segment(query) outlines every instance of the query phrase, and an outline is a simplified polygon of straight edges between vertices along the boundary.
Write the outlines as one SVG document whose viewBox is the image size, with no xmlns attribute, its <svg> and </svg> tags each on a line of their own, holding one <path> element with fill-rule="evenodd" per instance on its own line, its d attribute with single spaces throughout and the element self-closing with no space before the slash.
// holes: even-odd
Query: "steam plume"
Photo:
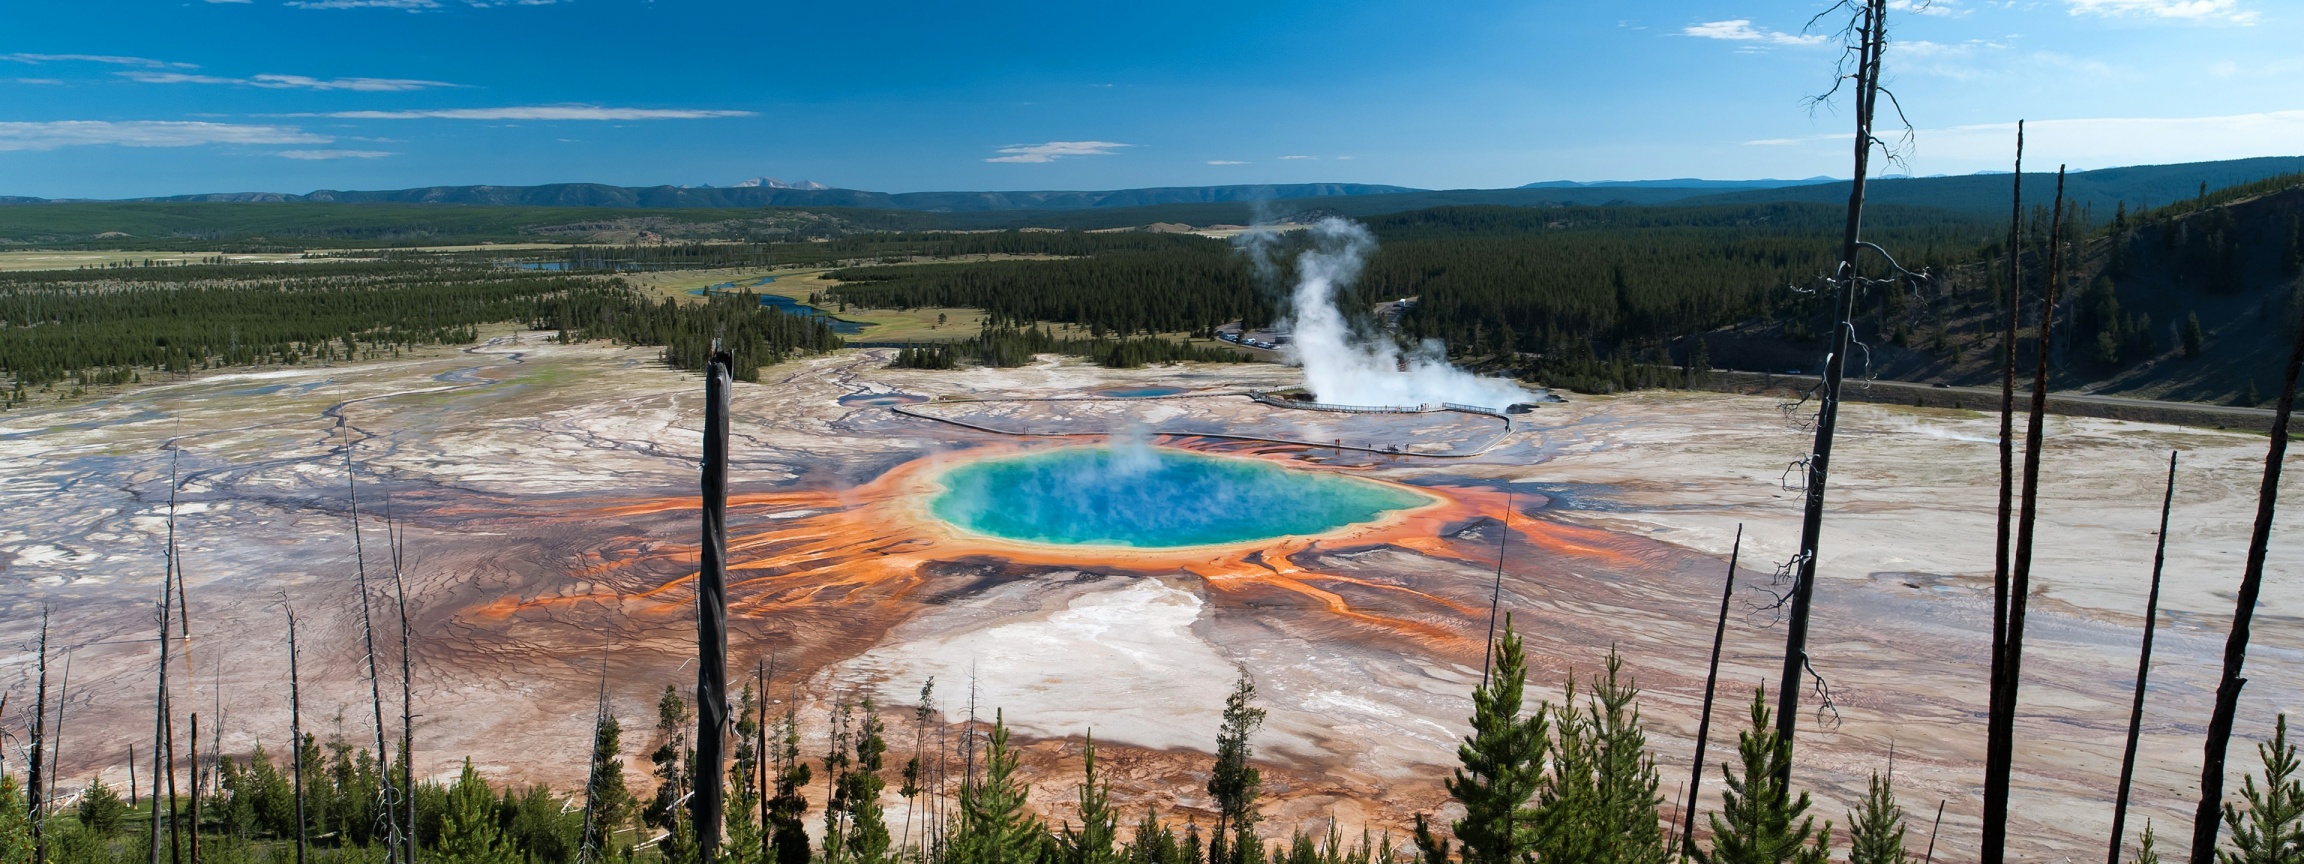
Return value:
<svg viewBox="0 0 2304 864">
<path fill-rule="evenodd" d="M 1535 398 L 1512 381 L 1473 375 L 1448 363 L 1443 342 L 1431 338 L 1406 354 L 1390 338 L 1356 338 L 1337 304 L 1339 291 L 1357 279 L 1376 241 L 1363 225 L 1331 216 L 1308 229 L 1313 246 L 1298 255 L 1290 318 L 1281 323 L 1293 333 L 1291 344 L 1283 346 L 1284 356 L 1304 369 L 1305 388 L 1321 403 L 1369 406 L 1411 406 L 1447 402 L 1499 409 Z M 1259 276 L 1276 284 L 1280 269 L 1273 259 L 1275 232 L 1253 231 L 1239 236 L 1238 244 L 1248 252 Z"/>
</svg>

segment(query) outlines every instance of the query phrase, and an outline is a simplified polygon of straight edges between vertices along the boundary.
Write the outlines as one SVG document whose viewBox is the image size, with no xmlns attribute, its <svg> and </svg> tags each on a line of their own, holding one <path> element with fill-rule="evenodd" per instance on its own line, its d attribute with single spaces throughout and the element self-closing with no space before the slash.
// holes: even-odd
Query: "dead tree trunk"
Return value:
<svg viewBox="0 0 2304 864">
<path fill-rule="evenodd" d="M 2119 864 L 2124 838 L 2124 823 L 2130 797 L 2143 718 L 2155 631 L 2178 456 L 2177 451 L 2171 451 L 2168 474 L 2144 621 L 2140 658 L 2113 817 L 2107 864 Z"/>
<path fill-rule="evenodd" d="M 2300 323 L 2296 345 L 2287 366 L 2271 435 L 2259 498 L 2259 505 L 2226 649 L 2216 702 L 2204 744 L 2204 764 L 2192 843 L 2192 861 L 2213 862 L 2219 828 L 2218 814 L 2223 795 L 2225 755 L 2235 720 L 2238 698 L 2246 680 L 2242 675 L 2254 611 L 2261 589 L 2267 549 L 2276 510 L 2278 489 L 2300 369 L 2304 369 L 2304 323 Z"/>
<path fill-rule="evenodd" d="M 50 752 L 48 771 L 48 788 L 46 792 L 46 800 L 53 802 L 57 800 L 58 782 L 61 773 L 60 763 L 66 715 L 69 701 L 69 677 L 72 655 L 68 645 L 65 650 L 63 672 L 60 681 L 55 720 L 53 731 L 46 735 Z"/>
<path fill-rule="evenodd" d="M 2024 122 L 2019 120 L 2008 244 L 2008 283 L 2006 287 L 2002 349 L 2003 372 L 1998 455 L 2000 472 L 1995 555 L 1993 621 L 1991 635 L 1991 665 L 1988 679 L 1987 766 L 1998 764 L 2001 739 L 1993 733 L 1993 720 L 2003 712 L 2001 682 L 2005 675 L 2007 615 L 2014 517 L 2015 464 L 2014 459 L 2014 420 L 2017 334 L 2021 316 L 2023 287 L 2022 270 L 2022 162 Z M 1997 861 L 2004 841 L 2006 792 L 2004 778 L 1987 770 L 1985 781 L 1984 807 L 1985 861 Z"/>
<path fill-rule="evenodd" d="M 404 527 L 395 529 L 390 513 L 390 500 L 387 496 L 387 526 L 399 623 L 402 696 L 402 723 L 401 750 L 402 774 L 401 795 L 405 828 L 405 861 L 416 864 L 418 846 L 415 789 L 413 777 L 413 736 L 411 630 L 404 580 Z"/>
<path fill-rule="evenodd" d="M 1988 717 L 1987 784 L 1983 830 L 1983 864 L 1997 864 L 2004 859 L 2013 752 L 2013 724 L 2020 692 L 2021 668 L 2037 514 L 2040 453 L 2043 437 L 2054 314 L 2063 275 L 2064 170 L 2060 167 L 2050 232 L 2049 277 L 2043 292 L 2040 318 L 2036 333 L 2036 362 L 2025 438 L 2021 491 L 2001 653 L 2001 674 L 1994 678 L 1993 709 Z"/>
<path fill-rule="evenodd" d="M 286 615 L 288 645 L 290 654 L 291 712 L 291 744 L 290 749 L 296 820 L 296 864 L 307 864 L 307 842 L 306 787 L 303 772 L 303 735 L 300 719 L 300 683 L 298 673 L 298 654 L 296 642 L 296 623 L 292 608 L 283 593 L 282 604 Z"/>
<path fill-rule="evenodd" d="M 698 653 L 696 779 L 691 811 L 700 863 L 715 864 L 722 827 L 724 784 L 724 736 L 729 719 L 726 679 L 725 577 L 726 573 L 726 497 L 731 376 L 729 355 L 716 350 L 706 369 L 707 392 L 702 473 L 702 548 L 698 580 Z"/>
<path fill-rule="evenodd" d="M 170 654 L 175 561 L 177 550 L 175 537 L 176 485 L 177 455 L 171 451 L 170 491 L 163 578 L 163 597 L 158 609 L 158 642 L 160 652 L 155 706 L 152 781 L 154 785 L 149 839 L 148 864 L 159 864 L 161 856 L 164 806 L 160 801 L 163 771 L 172 772 L 167 719 L 171 710 L 167 677 Z"/>
<path fill-rule="evenodd" d="M 1501 521 L 1498 558 L 1492 588 L 1491 606 L 1488 618 L 1486 644 L 1484 649 L 1483 670 L 1480 687 L 1486 688 L 1493 660 L 1496 624 L 1500 606 L 1501 582 L 1505 570 L 1513 499 L 1509 492 Z"/>
<path fill-rule="evenodd" d="M 1725 628 L 1735 584 L 1735 573 L 1740 554 L 1742 527 L 1739 523 L 1724 584 L 1722 599 L 1716 625 L 1715 639 L 1709 661 L 1705 693 L 1700 712 L 1691 773 L 1687 786 L 1680 837 L 1684 856 L 1694 856 L 1697 852 L 1693 839 L 1711 716 L 1715 701 L 1717 677 L 1724 642 Z"/>
<path fill-rule="evenodd" d="M 399 854 L 399 835 L 390 761 L 381 706 L 382 702 L 371 612 L 372 598 L 365 570 L 364 550 L 358 516 L 357 482 L 353 462 L 353 441 L 349 428 L 340 413 L 338 425 L 344 436 L 344 450 L 347 475 L 350 525 L 355 547 L 356 579 L 359 601 L 359 615 L 363 629 L 365 668 L 371 692 L 372 718 L 377 759 L 382 763 L 379 779 L 377 818 L 387 845 L 387 862 L 396 862 Z"/>
<path fill-rule="evenodd" d="M 1795 573 L 1776 717 L 1779 740 L 1789 748 L 1798 726 L 1800 693 L 1807 666 L 1807 644 L 1828 473 L 1851 334 L 1858 280 L 1857 261 L 1862 246 L 1861 233 L 1870 152 L 1875 143 L 1873 120 L 1878 93 L 1881 56 L 1884 49 L 1887 0 L 1862 0 L 1860 18 L 1853 31 L 1858 38 L 1855 84 L 1856 130 L 1853 155 L 1853 178 L 1846 212 L 1843 249 L 1836 278 L 1837 298 L 1833 308 L 1834 330 L 1826 360 L 1814 447 L 1806 461 L 1805 500 L 1800 547 L 1792 566 Z M 1791 760 L 1784 760 L 1779 778 L 1788 795 Z"/>
<path fill-rule="evenodd" d="M 43 799 L 44 739 L 47 711 L 47 650 L 50 612 L 43 606 L 37 653 L 37 678 L 34 715 L 28 731 L 29 742 L 27 789 L 27 813 L 34 850 L 34 861 L 47 861 L 43 813 L 46 803 Z"/>
<path fill-rule="evenodd" d="M 200 811 L 200 779 L 198 747 L 199 733 L 197 714 L 193 713 L 189 717 L 188 759 L 191 772 L 189 815 L 189 857 L 191 864 L 200 864 L 201 854 L 199 829 L 201 824 Z"/>
</svg>

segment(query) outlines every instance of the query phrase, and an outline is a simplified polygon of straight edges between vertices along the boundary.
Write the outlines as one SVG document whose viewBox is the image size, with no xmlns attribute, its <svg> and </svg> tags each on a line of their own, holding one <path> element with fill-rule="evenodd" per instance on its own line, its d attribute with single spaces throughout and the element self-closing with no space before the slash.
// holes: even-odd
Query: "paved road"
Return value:
<svg viewBox="0 0 2304 864">
<path fill-rule="evenodd" d="M 2269 429 L 2277 413 L 2271 409 L 2132 398 L 2073 392 L 2051 392 L 2048 407 L 2052 413 L 2264 430 Z M 1877 380 L 1861 391 L 1853 380 L 1847 392 L 1850 400 L 1882 402 L 1918 402 L 1937 407 L 1957 407 L 1984 410 L 1997 409 L 2001 393 L 1999 387 L 1943 386 L 1923 383 Z M 1802 389 L 1819 381 L 1818 376 L 1715 370 L 1715 377 L 1747 385 L 1769 380 L 1776 385 Z M 2028 396 L 2022 388 L 2018 394 L 2018 410 L 2024 410 Z"/>
</svg>

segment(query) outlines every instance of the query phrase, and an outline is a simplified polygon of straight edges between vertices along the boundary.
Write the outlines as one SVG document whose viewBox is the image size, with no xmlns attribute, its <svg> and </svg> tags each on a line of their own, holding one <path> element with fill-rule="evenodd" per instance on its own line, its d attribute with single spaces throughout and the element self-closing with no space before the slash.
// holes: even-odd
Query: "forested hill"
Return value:
<svg viewBox="0 0 2304 864">
<path fill-rule="evenodd" d="M 2234 186 L 2141 212 L 2114 212 L 2104 225 L 2067 228 L 2071 254 L 2051 336 L 2051 386 L 2110 395 L 2258 406 L 2279 388 L 2279 361 L 2287 356 L 2304 310 L 2304 172 Z M 2007 260 L 2004 226 L 2002 239 L 1980 246 L 1967 263 L 1950 266 L 1939 256 L 1932 261 L 1939 278 L 1928 285 L 1871 292 L 1856 323 L 1874 374 L 1885 379 L 1983 385 L 1996 384 Z M 1814 367 L 1816 350 L 1805 331 L 1758 319 L 1704 334 L 1706 359 L 1723 368 L 1777 371 Z M 2038 297 L 2047 281 L 2050 215 L 2042 199 L 2053 194 L 2053 177 L 2041 185 L 2026 184 L 2029 213 L 2020 252 L 2027 297 Z M 2030 337 L 2040 310 L 2028 306 L 2018 354 L 2023 367 L 2035 356 Z M 1671 355 L 1685 361 L 1695 346 L 1694 338 L 1675 339 Z M 1901 255 L 1923 251 L 1884 239 L 1883 245 Z"/>
<path fill-rule="evenodd" d="M 2195 197 L 2205 188 L 2214 191 L 2304 169 L 2304 157 L 2267 157 L 2225 161 L 2108 168 L 2067 173 L 2066 198 L 2092 214 L 2099 223 L 2124 203 L 2130 210 L 2143 210 Z M 1867 201 L 1876 204 L 1896 204 L 2006 214 L 2013 176 L 2003 173 L 1945 177 L 1874 179 L 1867 187 Z M 1740 204 L 1795 201 L 1845 204 L 1851 186 L 1846 180 L 1826 183 L 1710 194 L 1684 199 L 1685 204 Z M 2024 185 L 2043 200 L 2055 189 L 2055 172 L 2025 172 Z"/>
</svg>

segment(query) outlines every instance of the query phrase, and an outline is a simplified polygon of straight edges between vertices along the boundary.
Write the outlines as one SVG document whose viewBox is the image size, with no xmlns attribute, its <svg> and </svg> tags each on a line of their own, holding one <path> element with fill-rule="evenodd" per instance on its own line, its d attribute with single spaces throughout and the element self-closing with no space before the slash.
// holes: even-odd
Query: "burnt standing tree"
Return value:
<svg viewBox="0 0 2304 864">
<path fill-rule="evenodd" d="M 1984 802 L 1982 864 L 1998 864 L 2004 857 L 2013 753 L 2013 725 L 2020 689 L 2022 653 L 2036 532 L 2040 454 L 2043 438 L 2055 308 L 2063 275 L 2064 171 L 2060 166 L 2050 230 L 2049 269 L 2035 341 L 2037 348 L 2021 475 L 2021 502 L 2017 517 L 2013 558 L 2007 583 L 2004 628 L 1995 653 L 1999 660 L 1993 677 L 1987 733 L 1986 794 Z"/>
<path fill-rule="evenodd" d="M 1715 701 L 1717 678 L 1728 616 L 1735 585 L 1735 572 L 1740 555 L 1742 525 L 1739 523 L 1724 584 L 1721 606 L 1718 616 L 1695 744 L 1691 776 L 1687 784 L 1680 838 L 1683 857 L 1692 857 L 1698 854 L 1694 839 L 1695 822 L 1707 747 L 1710 720 Z"/>
<path fill-rule="evenodd" d="M 1991 636 L 1991 663 L 1988 681 L 1987 766 L 1997 765 L 2001 738 L 1991 731 L 2003 710 L 2000 683 L 2005 673 L 2007 618 L 2014 504 L 2014 444 L 2015 354 L 2022 295 L 2022 157 L 2025 121 L 2018 120 L 2011 217 L 2007 249 L 2008 262 L 2002 342 L 2003 382 L 1998 446 L 1999 476 L 1994 582 L 1994 615 Z M 1985 784 L 1986 859 L 1997 861 L 2005 830 L 2005 777 L 1988 769 Z"/>
<path fill-rule="evenodd" d="M 2125 819 L 2130 797 L 2144 711 L 2157 616 L 2178 456 L 2177 451 L 2171 451 L 2163 505 L 2144 620 L 2140 657 L 2113 817 L 2107 864 L 2119 864 L 2123 844 Z"/>
<path fill-rule="evenodd" d="M 2295 346 L 2287 364 L 2269 444 L 2259 497 L 2259 505 L 2226 649 L 2222 673 L 2204 747 L 2204 764 L 2192 843 L 2193 862 L 2214 861 L 2223 793 L 2226 750 L 2234 725 L 2239 694 L 2246 681 L 2241 675 L 2251 631 L 2253 613 L 2260 593 L 2268 543 L 2275 514 L 2279 484 L 2300 369 L 2304 369 L 2304 322 L 2300 322 Z"/>
<path fill-rule="evenodd" d="M 693 772 L 698 781 L 692 797 L 692 818 L 699 862 L 713 864 L 719 845 L 723 811 L 724 735 L 729 722 L 726 675 L 725 583 L 727 474 L 731 375 L 729 355 L 716 350 L 706 368 L 707 395 L 701 484 L 702 548 L 698 579 L 698 633 L 697 736 Z"/>
</svg>

